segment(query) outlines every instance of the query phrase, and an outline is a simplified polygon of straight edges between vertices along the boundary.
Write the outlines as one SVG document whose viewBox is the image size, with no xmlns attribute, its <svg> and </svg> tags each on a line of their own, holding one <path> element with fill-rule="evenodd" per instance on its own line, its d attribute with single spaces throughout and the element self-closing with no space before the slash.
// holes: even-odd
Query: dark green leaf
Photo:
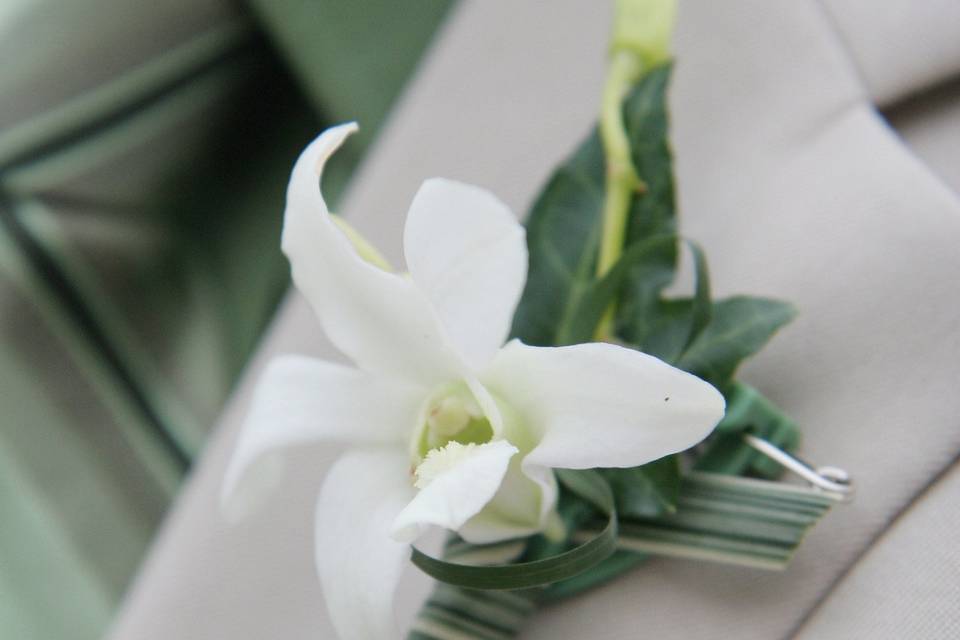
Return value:
<svg viewBox="0 0 960 640">
<path fill-rule="evenodd" d="M 683 351 L 691 333 L 692 323 L 692 298 L 662 300 L 648 309 L 644 325 L 644 337 L 637 345 L 638 349 L 672 364 L 676 363 Z"/>
<path fill-rule="evenodd" d="M 673 235 L 676 231 L 674 185 L 671 151 L 669 141 L 669 124 L 667 96 L 672 69 L 670 63 L 652 69 L 646 73 L 624 104 L 624 121 L 631 144 L 633 162 L 638 174 L 646 185 L 646 191 L 635 199 L 631 207 L 627 246 L 644 239 L 658 235 Z"/>
<path fill-rule="evenodd" d="M 686 344 L 684 346 L 684 352 L 688 349 L 710 323 L 713 315 L 713 307 L 711 297 L 711 290 L 709 274 L 706 258 L 699 245 L 691 241 L 686 241 L 693 255 L 695 272 L 695 292 L 691 304 L 691 316 L 690 329 Z"/>
<path fill-rule="evenodd" d="M 738 382 L 732 386 L 726 396 L 727 407 L 724 417 L 715 429 L 715 433 L 740 433 L 747 431 L 763 437 L 762 431 L 772 424 L 790 421 L 780 409 L 753 387 L 742 382 Z"/>
<path fill-rule="evenodd" d="M 601 585 L 629 571 L 650 557 L 646 554 L 626 550 L 618 549 L 614 554 L 588 571 L 563 581 L 558 582 L 545 589 L 541 596 L 542 601 L 548 602 L 567 598 Z"/>
<path fill-rule="evenodd" d="M 621 334 L 642 351 L 674 364 L 711 322 L 713 314 L 709 273 L 704 253 L 697 244 L 688 241 L 694 259 L 695 289 L 694 298 L 665 299 L 660 297 L 660 280 L 669 274 L 664 266 L 649 262 L 643 266 L 648 271 L 636 280 L 648 283 L 648 290 L 637 296 L 639 289 L 635 283 L 632 290 L 626 290 L 630 295 L 625 295 L 621 308 L 621 319 L 627 318 L 627 324 L 621 328 Z"/>
<path fill-rule="evenodd" d="M 526 287 L 514 318 L 512 334 L 528 344 L 547 346 L 568 343 L 570 333 L 582 333 L 582 328 L 570 329 L 573 317 L 591 291 L 590 283 L 595 279 L 597 248 L 604 195 L 604 159 L 599 139 L 595 131 L 568 161 L 557 170 L 534 205 L 527 222 L 530 267 Z M 669 148 L 667 140 L 666 90 L 671 68 L 663 65 L 646 73 L 624 105 L 625 122 L 634 152 L 634 162 L 648 188 L 637 195 L 631 208 L 626 252 L 633 246 L 657 236 L 673 235 L 675 226 L 673 221 L 674 201 Z M 627 284 L 623 304 L 632 305 L 626 317 L 631 317 L 673 280 L 677 250 L 675 244 L 662 246 L 643 261 L 634 264 L 622 277 Z"/>
<path fill-rule="evenodd" d="M 581 470 L 555 469 L 554 471 L 559 482 L 563 487 L 590 504 L 601 513 L 605 515 L 616 512 L 615 504 L 612 492 L 609 485 L 599 473 L 593 470 Z"/>
<path fill-rule="evenodd" d="M 578 308 L 580 299 L 594 279 L 603 195 L 603 157 L 599 137 L 594 133 L 552 177 L 536 202 L 527 222 L 527 239 L 530 263 L 526 287 L 514 317 L 512 334 L 528 344 L 544 346 L 557 345 L 558 333 Z"/>
<path fill-rule="evenodd" d="M 669 456 L 638 468 L 628 469 L 609 469 L 601 471 L 610 483 L 614 492 L 619 518 L 654 516 L 674 510 L 679 493 L 681 480 L 678 457 Z M 621 550 L 584 573 L 553 584 L 542 593 L 541 599 L 552 600 L 566 598 L 611 580 L 645 560 L 647 555 Z M 577 530 L 589 522 L 592 510 L 583 510 L 583 501 L 571 501 L 565 505 L 561 503 L 561 515 L 570 530 Z M 621 506 L 626 512 L 620 512 Z"/>
<path fill-rule="evenodd" d="M 525 589 L 548 584 L 571 577 L 589 569 L 611 555 L 616 547 L 617 524 L 615 516 L 610 516 L 605 528 L 587 541 L 571 550 L 543 560 L 488 566 L 469 565 L 450 562 L 431 557 L 414 548 L 411 557 L 413 564 L 435 579 L 445 583 L 466 588 L 500 590 Z"/>
<path fill-rule="evenodd" d="M 763 298 L 738 296 L 723 300 L 714 304 L 712 320 L 679 359 L 677 366 L 706 380 L 722 390 L 728 386 L 736 369 L 742 361 L 762 348 L 777 330 L 795 317 L 796 311 L 791 305 L 780 301 Z"/>
<path fill-rule="evenodd" d="M 576 306 L 567 318 L 557 328 L 556 346 L 588 342 L 593 339 L 596 328 L 604 313 L 621 289 L 625 276 L 633 267 L 646 264 L 664 251 L 669 251 L 676 243 L 675 236 L 658 236 L 633 245 L 623 255 L 606 276 L 599 280 L 591 281 L 580 289 Z"/>
<path fill-rule="evenodd" d="M 662 291 L 674 280 L 677 238 L 671 235 L 659 236 L 659 238 L 672 238 L 670 242 L 661 242 L 641 260 L 635 260 L 626 267 L 621 288 L 621 296 L 618 302 L 618 334 L 629 343 L 640 345 L 664 323 L 664 315 L 676 310 L 662 308 L 664 303 L 660 296 Z M 684 339 L 689 331 L 689 324 L 685 330 Z M 632 246 L 642 246 L 642 241 Z"/>
<path fill-rule="evenodd" d="M 596 518 L 597 511 L 590 503 L 580 498 L 561 485 L 558 499 L 557 512 L 566 532 L 570 532 L 578 530 L 586 524 Z M 569 536 L 561 540 L 550 540 L 541 534 L 529 538 L 522 559 L 524 561 L 539 560 L 553 556 L 572 548 L 573 544 L 569 541 Z"/>
<path fill-rule="evenodd" d="M 669 144 L 667 97 L 671 68 L 668 64 L 651 70 L 625 103 L 625 123 L 631 141 L 634 165 L 646 185 L 646 191 L 636 196 L 631 207 L 627 240 L 627 248 L 650 237 L 676 234 L 674 183 L 672 169 L 672 156 Z M 662 290 L 672 282 L 675 275 L 678 249 L 675 243 L 645 263 L 630 270 L 626 275 L 622 298 L 619 303 L 618 330 L 623 338 L 629 342 L 639 345 L 649 333 L 651 308 L 658 303 Z"/>
<path fill-rule="evenodd" d="M 614 492 L 618 513 L 621 518 L 644 517 L 653 517 L 675 510 L 681 482 L 681 475 L 678 456 L 667 456 L 641 467 L 622 469 L 607 469 L 603 471 Z"/>
<path fill-rule="evenodd" d="M 730 387 L 726 395 L 727 403 L 726 415 L 708 441 L 705 453 L 696 461 L 697 470 L 733 475 L 751 473 L 770 478 L 780 477 L 783 470 L 778 464 L 746 444 L 742 439 L 743 432 L 749 432 L 770 442 L 781 449 L 788 451 L 795 449 L 799 442 L 799 431 L 795 423 L 754 388 L 739 382 Z"/>
</svg>

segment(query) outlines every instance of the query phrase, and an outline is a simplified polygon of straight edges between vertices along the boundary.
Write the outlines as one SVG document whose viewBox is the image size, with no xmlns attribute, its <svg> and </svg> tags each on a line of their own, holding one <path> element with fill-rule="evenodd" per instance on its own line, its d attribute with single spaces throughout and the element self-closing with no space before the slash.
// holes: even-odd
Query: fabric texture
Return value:
<svg viewBox="0 0 960 640">
<path fill-rule="evenodd" d="M 729 635 L 750 640 L 793 637 L 809 618 L 806 637 L 842 637 L 858 620 L 845 619 L 844 601 L 860 616 L 874 615 L 856 586 L 873 575 L 896 580 L 895 568 L 871 569 L 873 553 L 924 540 L 926 508 L 913 528 L 913 510 L 879 547 L 873 542 L 960 453 L 960 403 L 955 392 L 960 352 L 959 255 L 960 199 L 892 130 L 875 109 L 876 96 L 898 93 L 865 86 L 862 73 L 911 73 L 900 67 L 877 65 L 840 36 L 835 18 L 816 0 L 775 3 L 754 0 L 720 3 L 705 1 L 681 3 L 672 105 L 683 233 L 704 244 L 718 295 L 742 293 L 780 297 L 796 303 L 801 317 L 740 373 L 802 424 L 805 458 L 849 469 L 861 489 L 854 504 L 838 508 L 814 531 L 787 572 L 774 573 L 689 562 L 654 560 L 614 584 L 536 615 L 525 638 L 633 638 L 641 624 L 646 635 L 689 640 Z M 546 13 L 537 3 L 467 2 L 457 10 L 372 153 L 355 177 L 341 211 L 397 264 L 402 214 L 422 179 L 437 175 L 469 181 L 489 189 L 522 213 L 554 163 L 570 151 L 595 119 L 610 17 L 588 2 L 556 1 Z M 224 523 L 215 506 L 224 467 L 256 378 L 271 355 L 301 351 L 329 358 L 333 348 L 312 330 L 315 322 L 300 297 L 287 300 L 137 582 L 111 637 L 118 639 L 187 638 L 333 637 L 310 559 L 318 485 L 337 450 L 326 446 L 297 452 L 285 480 L 286 499 L 236 527 Z M 412 570 L 397 615 L 409 621 L 427 585 Z M 892 29 L 887 18 L 865 10 L 854 25 L 863 38 Z M 861 621 L 877 637 L 899 638 L 908 625 L 886 629 Z M 936 629 L 954 629 L 960 613 L 940 610 Z M 943 485 L 937 503 L 957 496 L 953 483 Z M 917 47 L 913 56 L 938 56 L 940 49 Z M 898 591 L 891 586 L 872 592 L 891 599 Z M 931 579 L 950 580 L 950 571 L 930 572 Z M 939 29 L 936 18 L 923 18 L 924 29 Z M 832 610 L 829 599 L 835 588 L 841 603 Z M 937 557 L 932 549 L 924 554 L 928 567 Z"/>
<path fill-rule="evenodd" d="M 869 0 L 821 0 L 825 12 L 836 31 L 836 35 L 854 61 L 866 90 L 876 104 L 885 107 L 932 88 L 960 74 L 960 4 L 949 0 L 930 0 L 920 3 L 909 0 L 885 0 L 882 7 Z"/>
<path fill-rule="evenodd" d="M 856 564 L 831 595 L 798 632 L 797 640 L 814 640 L 824 638 L 841 638 L 853 640 L 880 638 L 915 638 L 944 639 L 960 637 L 960 621 L 956 604 L 960 599 L 960 549 L 957 544 L 958 519 L 956 505 L 960 496 L 960 468 L 954 467 L 899 518 L 860 562 Z"/>
<path fill-rule="evenodd" d="M 133 3 L 116 0 L 14 0 L 0 4 L 0 265 L 0 563 L 0 637 L 28 640 L 100 638 L 167 508 L 290 280 L 279 246 L 281 219 L 269 213 L 284 194 L 290 158 L 319 127 L 352 114 L 362 96 L 369 140 L 443 14 L 447 1 L 438 0 L 398 19 L 393 2 L 367 1 L 363 24 L 389 21 L 396 31 L 376 76 L 357 72 L 353 54 L 369 50 L 372 34 L 357 28 L 336 57 L 341 73 L 308 78 L 277 55 L 289 7 L 272 6 L 274 22 L 238 3 L 216 0 Z M 303 15 L 297 24 L 302 36 L 322 40 L 327 29 L 341 30 L 361 19 L 348 2 L 327 2 L 325 11 L 344 14 L 337 24 Z M 362 140 L 327 183 L 328 193 L 337 193 L 364 146 Z"/>
<path fill-rule="evenodd" d="M 912 151 L 925 163 L 955 192 L 960 193 L 960 163 L 957 159 L 957 150 L 960 146 L 960 80 L 953 79 L 894 105 L 885 111 L 885 115 Z"/>
</svg>

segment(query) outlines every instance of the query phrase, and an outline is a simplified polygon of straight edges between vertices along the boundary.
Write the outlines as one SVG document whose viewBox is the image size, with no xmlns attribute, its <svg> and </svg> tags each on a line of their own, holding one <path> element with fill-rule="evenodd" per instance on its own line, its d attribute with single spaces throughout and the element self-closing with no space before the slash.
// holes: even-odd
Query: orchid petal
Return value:
<svg viewBox="0 0 960 640">
<path fill-rule="evenodd" d="M 581 344 L 565 347 L 532 347 L 513 340 L 501 350 L 483 379 L 490 391 L 507 402 L 532 425 L 539 429 L 539 443 L 524 459 L 524 469 L 531 470 L 538 466 L 558 468 L 634 467 L 691 447 L 705 438 L 723 416 L 725 403 L 721 394 L 709 384 L 656 358 L 637 351 L 606 343 Z"/>
<path fill-rule="evenodd" d="M 271 467 L 255 464 L 268 453 L 292 445 L 321 441 L 335 441 L 356 444 L 403 444 L 417 416 L 424 392 L 419 388 L 394 380 L 370 375 L 353 368 L 302 356 L 284 356 L 273 359 L 262 375 L 227 471 L 222 489 L 223 503 L 229 504 L 236 493 L 263 492 L 267 489 L 262 477 Z M 262 478 L 251 478 L 258 469 Z M 238 512 L 240 505 L 227 511 Z M 259 497 L 246 495 L 247 499 Z"/>
<path fill-rule="evenodd" d="M 291 263 L 294 282 L 313 308 L 330 340 L 362 369 L 417 380 L 430 386 L 453 377 L 462 371 L 461 361 L 449 344 L 427 297 L 408 279 L 381 269 L 363 260 L 348 239 L 332 220 L 320 191 L 318 175 L 329 157 L 357 127 L 352 123 L 326 130 L 306 148 L 296 163 L 288 188 L 282 246 Z"/>
<path fill-rule="evenodd" d="M 504 432 L 504 423 L 502 414 L 494 398 L 478 379 L 471 375 L 465 378 L 465 382 L 490 423 L 494 438 L 501 438 Z"/>
<path fill-rule="evenodd" d="M 493 498 L 501 484 L 511 458 L 519 451 L 507 441 L 500 440 L 480 445 L 452 442 L 442 449 L 432 451 L 417 469 L 422 488 L 416 496 L 394 520 L 391 533 L 395 539 L 410 542 L 416 539 L 432 524 L 455 531 L 476 514 Z M 422 468 L 431 465 L 429 477 L 425 477 Z"/>
<path fill-rule="evenodd" d="M 339 637 L 354 640 L 380 640 L 399 636 L 393 608 L 394 592 L 409 553 L 409 546 L 391 539 L 391 523 L 410 498 L 413 490 L 407 481 L 409 460 L 399 451 L 352 450 L 339 458 L 329 471 L 321 490 L 316 513 L 316 563 L 330 617 Z"/>
<path fill-rule="evenodd" d="M 517 456 L 512 459 L 498 491 L 482 511 L 465 523 L 457 532 L 463 539 L 473 544 L 486 544 L 514 538 L 525 537 L 543 531 L 557 502 L 557 483 L 552 470 L 537 466 L 530 475 L 523 470 L 523 458 Z"/>
<path fill-rule="evenodd" d="M 451 340 L 472 368 L 477 369 L 487 364 L 507 339 L 513 314 L 525 282 L 528 262 L 524 230 L 507 206 L 486 190 L 446 179 L 432 179 L 424 182 L 414 199 L 409 212 L 404 234 L 404 252 L 412 279 L 431 301 Z"/>
</svg>

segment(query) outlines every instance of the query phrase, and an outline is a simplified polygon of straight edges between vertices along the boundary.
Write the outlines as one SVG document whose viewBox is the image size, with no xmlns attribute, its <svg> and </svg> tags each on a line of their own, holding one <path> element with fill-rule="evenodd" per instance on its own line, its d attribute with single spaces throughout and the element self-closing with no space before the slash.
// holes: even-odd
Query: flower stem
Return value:
<svg viewBox="0 0 960 640">
<path fill-rule="evenodd" d="M 601 103 L 600 134 L 604 150 L 606 173 L 601 237 L 596 275 L 601 278 L 611 270 L 623 253 L 630 205 L 635 194 L 644 192 L 647 188 L 632 163 L 630 142 L 623 119 L 623 100 L 645 70 L 669 59 L 669 48 L 676 11 L 677 0 L 616 0 L 610 59 Z M 596 341 L 607 341 L 613 338 L 616 308 L 614 301 L 606 310 L 595 332 Z"/>
<path fill-rule="evenodd" d="M 628 212 L 633 193 L 646 188 L 632 164 L 630 144 L 623 120 L 622 103 L 625 95 L 636 81 L 642 68 L 641 61 L 632 51 L 616 51 L 611 60 L 602 100 L 600 130 L 606 160 L 605 197 L 603 213 L 603 228 L 597 272 L 597 276 L 603 276 L 612 268 L 622 253 Z"/>
<path fill-rule="evenodd" d="M 645 190 L 646 186 L 638 175 L 632 163 L 630 145 L 623 119 L 622 103 L 626 94 L 639 77 L 643 67 L 640 57 L 634 51 L 623 49 L 614 51 L 610 61 L 602 99 L 600 125 L 600 133 L 605 155 L 605 193 L 602 217 L 602 230 L 597 267 L 597 277 L 604 277 L 615 264 L 623 252 L 629 209 L 634 194 Z M 595 334 L 597 341 L 607 341 L 612 337 L 616 303 L 611 303 L 603 315 Z"/>
</svg>

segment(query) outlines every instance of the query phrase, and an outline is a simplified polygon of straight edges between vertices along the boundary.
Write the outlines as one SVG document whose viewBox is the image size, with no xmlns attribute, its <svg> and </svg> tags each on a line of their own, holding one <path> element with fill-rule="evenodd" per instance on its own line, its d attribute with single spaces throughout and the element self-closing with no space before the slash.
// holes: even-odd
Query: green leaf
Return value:
<svg viewBox="0 0 960 640">
<path fill-rule="evenodd" d="M 680 357 L 691 334 L 693 300 L 689 298 L 661 300 L 649 309 L 644 324 L 644 336 L 640 342 L 635 343 L 640 351 L 654 356 L 674 365 Z"/>
<path fill-rule="evenodd" d="M 561 485 L 558 498 L 557 512 L 565 530 L 568 534 L 579 529 L 596 518 L 597 510 L 588 502 L 580 498 Z M 568 535 L 561 540 L 549 539 L 541 533 L 525 540 L 526 546 L 521 560 L 526 561 L 545 559 L 559 554 L 573 548 Z"/>
<path fill-rule="evenodd" d="M 612 580 L 629 571 L 648 559 L 649 555 L 619 548 L 614 554 L 588 571 L 563 581 L 555 583 L 546 588 L 540 596 L 540 600 L 544 602 L 550 602 L 567 598 L 601 585 Z"/>
<path fill-rule="evenodd" d="M 530 345 L 551 346 L 557 344 L 558 334 L 579 306 L 579 301 L 594 278 L 603 194 L 603 158 L 599 137 L 594 133 L 552 177 L 534 205 L 527 222 L 527 240 L 529 251 L 529 271 L 525 290 L 514 317 L 512 334 Z"/>
<path fill-rule="evenodd" d="M 758 390 L 751 386 L 737 381 L 726 395 L 727 406 L 724 417 L 715 429 L 715 433 L 734 433 L 739 434 L 748 431 L 764 438 L 763 432 L 771 425 L 782 422 L 790 422 L 786 415 L 768 399 L 763 396 Z"/>
<path fill-rule="evenodd" d="M 561 346 L 591 341 L 602 316 L 620 291 L 626 275 L 632 268 L 649 263 L 651 259 L 675 246 L 677 239 L 673 236 L 658 236 L 636 244 L 626 251 L 606 276 L 599 280 L 594 280 L 579 288 L 576 306 L 564 322 L 558 326 L 555 344 Z"/>
<path fill-rule="evenodd" d="M 634 198 L 630 212 L 626 248 L 651 237 L 676 234 L 675 203 L 672 157 L 669 142 L 667 94 L 671 72 L 671 65 L 652 68 L 625 103 L 624 120 L 631 142 L 633 164 L 646 186 L 646 190 Z M 618 311 L 618 331 L 625 340 L 638 345 L 649 332 L 651 309 L 659 303 L 662 291 L 675 277 L 678 247 L 674 244 L 644 263 L 631 269 L 626 276 Z"/>
<path fill-rule="evenodd" d="M 737 296 L 714 303 L 712 320 L 677 361 L 677 366 L 706 380 L 722 390 L 727 388 L 735 371 L 741 362 L 761 349 L 778 329 L 793 319 L 796 314 L 795 307 L 780 301 L 764 298 Z"/>
<path fill-rule="evenodd" d="M 624 121 L 630 140 L 634 167 L 646 186 L 646 191 L 635 198 L 631 208 L 627 247 L 646 238 L 661 235 L 672 235 L 676 233 L 674 182 L 669 135 L 669 121 L 667 95 L 673 65 L 665 64 L 654 68 L 646 73 L 624 104 Z M 677 260 L 674 253 L 672 264 Z"/>
<path fill-rule="evenodd" d="M 653 242 L 658 238 L 671 239 L 658 242 L 642 260 L 633 260 L 626 268 L 620 290 L 621 294 L 618 305 L 617 333 L 627 342 L 638 345 L 662 326 L 667 315 L 677 309 L 669 308 L 670 303 L 661 299 L 661 292 L 674 280 L 677 245 L 676 235 L 660 235 L 644 242 Z M 624 255 L 629 255 L 635 246 L 643 246 L 644 241 L 634 243 Z"/>
<path fill-rule="evenodd" d="M 654 518 L 621 520 L 620 549 L 657 555 L 710 561 L 775 570 L 784 568 L 808 532 L 829 510 L 836 502 L 834 498 L 815 489 L 762 480 L 696 472 L 685 475 L 677 510 Z"/>
<path fill-rule="evenodd" d="M 512 335 L 531 345 L 550 346 L 570 343 L 570 335 L 583 333 L 575 317 L 593 290 L 604 193 L 604 161 L 599 136 L 594 132 L 553 175 L 533 207 L 527 222 L 527 234 L 530 262 L 527 284 L 514 318 Z M 634 162 L 648 188 L 635 196 L 632 205 L 625 254 L 633 246 L 659 236 L 674 236 L 674 199 L 669 147 L 667 139 L 666 90 L 670 74 L 670 65 L 650 69 L 624 104 L 624 118 L 634 155 Z M 661 246 L 622 274 L 626 286 L 621 303 L 631 305 L 629 317 L 637 317 L 637 310 L 653 299 L 673 280 L 677 250 L 675 243 Z"/>
<path fill-rule="evenodd" d="M 663 266 L 650 265 L 646 265 L 648 272 L 640 278 L 652 285 L 642 298 L 636 295 L 625 296 L 620 315 L 629 321 L 619 332 L 642 351 L 675 365 L 681 356 L 709 325 L 713 317 L 709 271 L 704 253 L 697 244 L 688 241 L 694 259 L 695 287 L 694 298 L 660 299 L 659 280 L 667 274 Z M 637 290 L 636 285 L 633 290 L 635 294 Z"/>
<path fill-rule="evenodd" d="M 431 557 L 413 548 L 411 559 L 414 564 L 433 578 L 452 585 L 473 589 L 525 589 L 552 583 L 581 573 L 603 561 L 615 551 L 617 536 L 617 516 L 612 492 L 608 484 L 598 472 L 588 470 L 580 471 L 556 470 L 557 478 L 564 487 L 595 507 L 608 518 L 606 526 L 595 535 L 573 549 L 548 558 L 525 562 L 480 566 L 456 563 Z"/>
<path fill-rule="evenodd" d="M 739 382 L 732 385 L 726 394 L 727 406 L 726 415 L 707 442 L 706 451 L 697 459 L 696 466 L 698 470 L 731 475 L 750 473 L 769 478 L 779 478 L 783 470 L 779 464 L 746 444 L 742 439 L 743 432 L 749 432 L 786 451 L 794 450 L 799 443 L 799 431 L 796 424 L 771 402 L 750 386 Z"/>
<path fill-rule="evenodd" d="M 668 456 L 641 467 L 629 469 L 606 469 L 600 471 L 609 482 L 614 492 L 619 518 L 654 516 L 674 510 L 678 498 L 681 480 L 678 456 Z M 547 601 L 561 599 L 604 583 L 628 571 L 646 559 L 646 555 L 620 550 L 589 570 L 565 580 L 556 582 L 543 591 L 539 599 Z M 583 510 L 584 502 L 575 500 L 566 500 L 565 493 L 561 498 L 560 513 L 569 530 L 577 530 L 589 523 L 592 510 Z M 529 551 L 533 557 L 548 550 L 557 553 L 558 546 L 551 547 L 537 538 L 532 541 Z"/>
<path fill-rule="evenodd" d="M 605 515 L 616 514 L 616 510 L 612 492 L 609 485 L 599 473 L 593 470 L 554 469 L 557 479 L 563 487 L 584 500 Z"/>
<path fill-rule="evenodd" d="M 684 349 L 685 353 L 710 323 L 713 317 L 713 307 L 711 299 L 711 290 L 709 274 L 706 258 L 700 246 L 692 241 L 687 241 L 694 259 L 695 277 L 695 292 L 690 307 L 691 320 L 690 328 Z"/>
<path fill-rule="evenodd" d="M 601 471 L 609 482 L 614 493 L 618 513 L 621 518 L 653 517 L 675 510 L 681 484 L 681 475 L 678 456 L 671 455 L 639 467 L 622 469 L 608 469 Z"/>
<path fill-rule="evenodd" d="M 826 514 L 836 501 L 828 495 L 813 489 L 773 482 L 695 472 L 684 476 L 676 511 L 651 518 L 621 518 L 621 529 L 617 552 L 592 570 L 549 587 L 539 596 L 542 602 L 551 602 L 573 596 L 617 577 L 654 555 L 709 561 L 774 570 L 783 569 L 812 527 Z"/>
</svg>

